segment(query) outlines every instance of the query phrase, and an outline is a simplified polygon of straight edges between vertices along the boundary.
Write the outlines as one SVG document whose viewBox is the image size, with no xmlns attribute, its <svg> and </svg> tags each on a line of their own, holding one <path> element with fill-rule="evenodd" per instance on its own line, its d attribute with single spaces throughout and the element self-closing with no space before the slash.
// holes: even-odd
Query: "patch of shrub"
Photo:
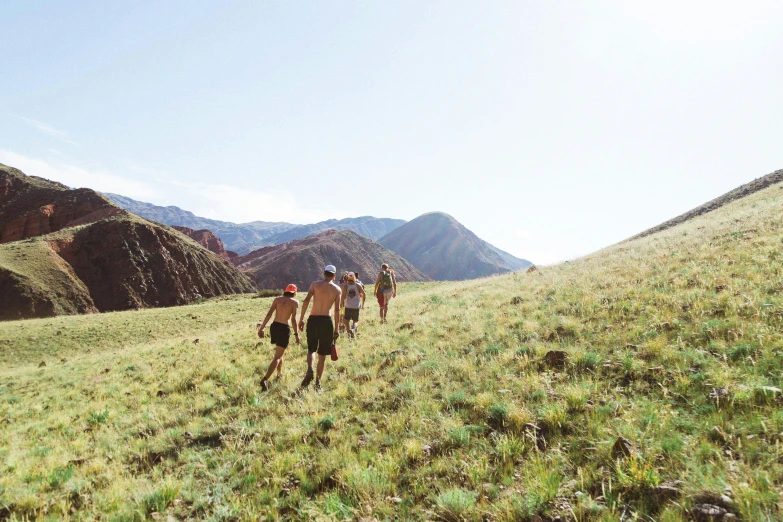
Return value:
<svg viewBox="0 0 783 522">
<path fill-rule="evenodd" d="M 68 464 L 67 466 L 54 468 L 47 479 L 48 486 L 52 489 L 58 488 L 70 480 L 74 472 L 74 468 L 73 464 Z"/>
<path fill-rule="evenodd" d="M 508 405 L 500 403 L 491 405 L 488 409 L 488 419 L 490 424 L 494 427 L 502 427 L 505 423 L 508 418 L 510 409 L 509 409 Z"/>
<path fill-rule="evenodd" d="M 328 416 L 319 420 L 317 423 L 318 428 L 324 431 L 327 431 L 333 428 L 336 422 L 334 418 L 330 416 Z"/>
<path fill-rule="evenodd" d="M 477 495 L 476 493 L 457 488 L 450 489 L 440 494 L 437 498 L 435 502 L 436 511 L 441 519 L 448 522 L 460 522 L 469 517 L 469 514 L 476 502 Z"/>
<path fill-rule="evenodd" d="M 108 407 L 101 411 L 90 411 L 88 414 L 87 421 L 88 425 L 92 426 L 96 426 L 104 423 L 108 420 L 109 416 L 109 412 Z"/>
</svg>

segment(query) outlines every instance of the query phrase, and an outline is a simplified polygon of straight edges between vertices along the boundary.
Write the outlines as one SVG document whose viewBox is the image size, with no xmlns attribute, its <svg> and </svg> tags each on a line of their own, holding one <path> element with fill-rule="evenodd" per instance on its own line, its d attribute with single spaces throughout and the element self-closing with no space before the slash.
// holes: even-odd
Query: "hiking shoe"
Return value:
<svg viewBox="0 0 783 522">
<path fill-rule="evenodd" d="M 353 329 L 351 329 L 347 331 L 347 333 L 348 337 L 352 339 L 355 338 L 355 334 Z"/>
<path fill-rule="evenodd" d="M 314 373 L 312 368 L 308 368 L 308 369 L 304 378 L 301 384 L 301 387 L 304 388 L 308 386 L 312 381 L 314 377 Z"/>
<path fill-rule="evenodd" d="M 317 380 L 315 384 L 314 389 L 317 391 L 321 391 L 322 389 L 321 384 L 319 380 Z"/>
<path fill-rule="evenodd" d="M 265 379 L 260 381 L 260 385 L 263 390 L 263 391 L 267 391 L 270 389 L 270 385 L 268 381 Z"/>
</svg>

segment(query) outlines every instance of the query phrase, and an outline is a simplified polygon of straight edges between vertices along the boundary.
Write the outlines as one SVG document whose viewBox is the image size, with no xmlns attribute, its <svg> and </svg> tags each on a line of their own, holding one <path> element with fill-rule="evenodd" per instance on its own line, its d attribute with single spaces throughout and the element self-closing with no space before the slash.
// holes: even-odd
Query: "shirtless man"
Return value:
<svg viewBox="0 0 783 522">
<path fill-rule="evenodd" d="M 354 272 L 349 272 L 346 285 L 342 290 L 342 306 L 344 306 L 343 323 L 346 331 L 349 338 L 354 338 L 358 327 L 360 309 L 363 308 L 366 296 L 363 286 L 356 279 Z M 353 321 L 353 327 L 351 327 L 351 321 Z"/>
<path fill-rule="evenodd" d="M 334 283 L 336 268 L 332 265 L 327 265 L 323 270 L 324 279 L 311 284 L 301 310 L 299 326 L 300 330 L 305 329 L 304 316 L 309 306 L 311 298 L 313 301 L 313 307 L 307 322 L 306 332 L 307 336 L 308 356 L 307 360 L 308 368 L 305 376 L 301 384 L 302 388 L 308 387 L 313 378 L 313 365 L 315 354 L 318 353 L 318 360 L 316 380 L 316 389 L 320 389 L 320 383 L 324 368 L 326 357 L 331 354 L 331 345 L 339 336 L 338 326 L 340 322 L 340 315 L 341 291 L 339 286 Z M 333 310 L 335 318 L 331 317 Z"/>
<path fill-rule="evenodd" d="M 283 358 L 286 349 L 289 343 L 291 330 L 288 324 L 289 320 L 293 327 L 296 343 L 300 343 L 299 335 L 296 322 L 296 313 L 300 304 L 295 298 L 297 287 L 293 284 L 289 284 L 286 288 L 283 296 L 274 299 L 266 316 L 258 331 L 258 336 L 264 339 L 264 330 L 274 311 L 275 317 L 270 329 L 271 342 L 276 346 L 275 356 L 270 364 L 267 372 L 259 384 L 266 392 L 269 388 L 268 380 L 276 368 L 278 372 L 278 377 L 282 374 Z"/>
<path fill-rule="evenodd" d="M 378 298 L 380 309 L 380 318 L 382 323 L 386 323 L 389 303 L 392 298 L 396 297 L 397 291 L 396 277 L 393 269 L 392 269 L 385 263 L 381 265 L 381 270 L 378 275 L 375 286 L 375 294 Z"/>
</svg>

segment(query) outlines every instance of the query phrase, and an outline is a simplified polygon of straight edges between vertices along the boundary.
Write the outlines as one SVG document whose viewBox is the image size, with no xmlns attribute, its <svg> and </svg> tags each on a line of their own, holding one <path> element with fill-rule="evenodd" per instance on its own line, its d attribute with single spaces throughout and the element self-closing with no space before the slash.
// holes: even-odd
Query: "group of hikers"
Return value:
<svg viewBox="0 0 783 522">
<path fill-rule="evenodd" d="M 346 272 L 340 280 L 339 284 L 335 283 L 337 269 L 331 264 L 323 268 L 323 279 L 311 284 L 299 315 L 299 323 L 295 321 L 300 302 L 295 298 L 298 290 L 295 284 L 287 285 L 283 295 L 274 299 L 264 320 L 259 326 L 258 337 L 265 338 L 265 327 L 274 314 L 274 319 L 270 327 L 269 336 L 275 348 L 275 355 L 260 383 L 263 390 L 268 391 L 270 378 L 276 369 L 279 377 L 282 373 L 283 359 L 293 329 L 296 344 L 300 344 L 300 332 L 305 330 L 308 353 L 306 374 L 301 384 L 302 389 L 308 387 L 315 376 L 315 388 L 320 389 L 326 358 L 337 359 L 336 341 L 339 337 L 341 324 L 349 338 L 356 338 L 359 321 L 359 311 L 365 307 L 366 292 L 357 272 Z M 379 303 L 381 324 L 386 322 L 389 303 L 397 294 L 397 282 L 394 270 L 384 262 L 376 279 L 374 293 Z M 312 301 L 313 305 L 305 327 L 304 317 Z M 313 369 L 316 353 L 318 357 L 316 373 Z"/>
</svg>

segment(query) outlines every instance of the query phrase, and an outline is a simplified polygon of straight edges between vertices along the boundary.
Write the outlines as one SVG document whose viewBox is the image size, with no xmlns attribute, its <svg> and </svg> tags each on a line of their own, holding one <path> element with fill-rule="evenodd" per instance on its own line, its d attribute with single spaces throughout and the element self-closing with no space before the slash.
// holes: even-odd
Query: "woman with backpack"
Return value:
<svg viewBox="0 0 783 522">
<path fill-rule="evenodd" d="M 376 281 L 374 294 L 377 296 L 380 307 L 380 313 L 381 323 L 386 323 L 387 319 L 388 307 L 390 300 L 396 296 L 397 289 L 395 272 L 385 263 L 382 265 Z"/>
</svg>

